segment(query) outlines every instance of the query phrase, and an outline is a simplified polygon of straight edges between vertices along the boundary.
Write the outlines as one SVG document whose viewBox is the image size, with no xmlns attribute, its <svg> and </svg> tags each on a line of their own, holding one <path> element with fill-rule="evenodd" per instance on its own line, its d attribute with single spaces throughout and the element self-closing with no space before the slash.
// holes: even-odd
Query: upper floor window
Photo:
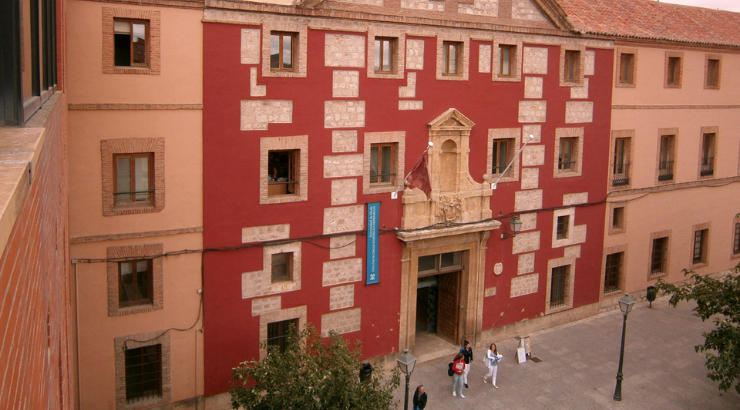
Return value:
<svg viewBox="0 0 740 410">
<path fill-rule="evenodd" d="M 613 178 L 612 183 L 613 186 L 621 186 L 629 184 L 629 159 L 631 138 L 615 138 L 614 151 L 614 155 L 612 169 Z"/>
<path fill-rule="evenodd" d="M 569 235 L 570 215 L 563 215 L 557 217 L 556 230 L 556 239 L 566 239 Z"/>
<path fill-rule="evenodd" d="M 710 89 L 720 89 L 721 60 L 719 55 L 708 55 L 706 61 L 705 88 Z"/>
<path fill-rule="evenodd" d="M 275 253 L 271 255 L 271 279 L 272 283 L 286 281 L 293 281 L 293 252 L 283 252 L 281 253 Z"/>
<path fill-rule="evenodd" d="M 669 88 L 680 88 L 682 83 L 682 65 L 683 53 L 679 52 L 666 52 L 665 75 L 665 80 L 664 87 Z"/>
<path fill-rule="evenodd" d="M 397 52 L 397 38 L 380 37 L 376 37 L 375 42 L 374 71 L 378 73 L 393 73 L 395 69 L 396 63 L 395 63 Z"/>
<path fill-rule="evenodd" d="M 397 144 L 393 143 L 386 144 L 371 144 L 370 167 L 370 184 L 388 184 L 395 185 L 396 171 L 395 167 L 397 162 L 396 158 Z"/>
<path fill-rule="evenodd" d="M 116 165 L 115 172 L 115 183 L 114 200 L 116 206 L 122 206 L 138 204 L 151 204 L 154 191 L 152 182 L 153 170 L 153 153 L 133 153 L 131 154 L 120 154 L 114 155 L 114 160 Z"/>
<path fill-rule="evenodd" d="M 674 157 L 675 135 L 661 135 L 660 140 L 658 171 L 658 181 L 673 181 L 674 177 Z"/>
<path fill-rule="evenodd" d="M 164 139 L 132 138 L 101 141 L 103 204 L 103 215 L 109 216 L 161 211 L 164 207 Z"/>
<path fill-rule="evenodd" d="M 579 82 L 580 72 L 581 69 L 580 64 L 581 56 L 581 52 L 577 50 L 565 50 L 564 57 L 564 65 L 563 78 L 564 82 L 569 83 L 574 83 Z"/>
<path fill-rule="evenodd" d="M 515 66 L 517 51 L 515 45 L 499 44 L 499 62 L 498 69 L 500 77 L 511 77 L 516 75 L 516 71 Z"/>
<path fill-rule="evenodd" d="M 297 33 L 283 32 L 271 32 L 270 39 L 270 69 L 274 71 L 294 71 L 294 65 L 296 45 Z"/>
<path fill-rule="evenodd" d="M 618 79 L 617 86 L 626 87 L 635 86 L 636 57 L 636 52 L 631 49 L 623 51 L 620 50 L 618 60 Z"/>
<path fill-rule="evenodd" d="M 149 22 L 144 20 L 134 20 L 114 19 L 114 56 L 115 66 L 124 67 L 144 67 L 148 66 L 148 42 Z"/>
<path fill-rule="evenodd" d="M 611 229 L 614 232 L 619 231 L 623 231 L 625 227 L 625 206 L 616 206 L 612 208 Z"/>
<path fill-rule="evenodd" d="M 575 161 L 576 155 L 577 145 L 578 139 L 573 137 L 569 138 L 560 138 L 560 148 L 558 160 L 558 171 L 571 171 L 575 169 L 576 159 Z"/>
<path fill-rule="evenodd" d="M 119 307 L 123 307 L 144 304 L 152 304 L 153 274 L 153 267 L 151 258 L 143 260 L 119 262 Z"/>
<path fill-rule="evenodd" d="M 443 75 L 451 75 L 455 76 L 460 74 L 461 69 L 462 57 L 463 43 L 460 42 L 444 41 L 442 48 L 442 63 L 443 61 L 442 72 Z"/>
<path fill-rule="evenodd" d="M 704 133 L 702 136 L 701 157 L 700 162 L 700 176 L 705 177 L 714 175 L 715 163 L 715 153 L 716 133 Z"/>
<path fill-rule="evenodd" d="M 299 176 L 300 150 L 293 149 L 291 150 L 283 150 L 269 151 L 268 156 L 268 196 L 281 195 L 293 195 L 298 194 L 299 186 Z"/>
<path fill-rule="evenodd" d="M 513 156 L 513 152 L 515 143 L 515 139 L 494 139 L 492 142 L 492 165 L 491 174 L 498 175 L 504 173 Z"/>
</svg>

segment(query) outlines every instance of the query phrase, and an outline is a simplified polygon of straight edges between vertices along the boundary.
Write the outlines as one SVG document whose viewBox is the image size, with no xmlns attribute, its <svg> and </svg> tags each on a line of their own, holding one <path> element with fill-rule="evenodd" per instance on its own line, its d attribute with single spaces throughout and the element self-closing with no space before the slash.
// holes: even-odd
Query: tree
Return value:
<svg viewBox="0 0 740 410">
<path fill-rule="evenodd" d="M 393 391 L 400 385 L 400 371 L 395 367 L 389 379 L 384 378 L 382 367 L 375 367 L 372 376 L 362 383 L 359 378 L 361 345 L 358 340 L 351 348 L 340 335 L 332 331 L 327 338 L 322 338 L 315 328 L 309 324 L 300 332 L 290 328 L 284 349 L 264 343 L 259 346 L 268 350 L 268 355 L 260 361 L 252 360 L 243 362 L 232 371 L 237 384 L 230 390 L 233 408 L 264 410 L 301 410 L 342 409 L 376 410 L 394 408 Z"/>
<path fill-rule="evenodd" d="M 674 308 L 681 300 L 697 302 L 697 306 L 694 310 L 704 322 L 712 317 L 717 327 L 712 331 L 702 333 L 705 339 L 704 344 L 695 346 L 695 351 L 704 353 L 706 358 L 706 366 L 709 371 L 708 376 L 711 380 L 718 381 L 720 390 L 727 391 L 734 385 L 735 390 L 740 394 L 740 275 L 730 275 L 722 279 L 716 279 L 709 276 L 702 276 L 691 270 L 683 269 L 684 275 L 691 275 L 689 280 L 678 285 L 669 284 L 659 280 L 656 286 L 659 290 L 671 295 L 669 302 Z M 734 269 L 735 273 L 740 272 L 740 262 Z"/>
</svg>

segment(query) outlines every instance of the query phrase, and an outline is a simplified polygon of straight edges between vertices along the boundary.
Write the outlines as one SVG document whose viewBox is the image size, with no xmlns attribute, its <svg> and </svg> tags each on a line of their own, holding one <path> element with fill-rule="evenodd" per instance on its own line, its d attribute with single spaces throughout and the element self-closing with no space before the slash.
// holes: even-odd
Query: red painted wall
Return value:
<svg viewBox="0 0 740 410">
<path fill-rule="evenodd" d="M 324 30 L 308 30 L 308 74 L 307 78 L 258 78 L 258 84 L 267 85 L 267 99 L 293 100 L 293 123 L 269 125 L 268 131 L 240 131 L 240 100 L 261 98 L 249 95 L 249 65 L 240 64 L 240 29 L 238 25 L 204 23 L 204 241 L 207 249 L 241 245 L 242 227 L 289 223 L 292 238 L 320 235 L 323 229 L 323 209 L 331 206 L 331 180 L 323 177 L 323 156 L 331 154 L 331 129 L 324 128 L 324 100 L 332 100 L 332 67 L 324 67 Z M 406 174 L 428 144 L 428 123 L 449 108 L 456 108 L 476 124 L 471 133 L 470 173 L 478 183 L 485 172 L 488 128 L 519 128 L 518 107 L 525 83 L 492 82 L 490 73 L 477 73 L 478 41 L 470 41 L 470 81 L 439 81 L 435 79 L 436 38 L 420 38 L 426 41 L 424 70 L 417 72 L 417 100 L 424 100 L 423 111 L 398 111 L 398 87 L 406 85 L 406 80 L 370 79 L 361 67 L 359 100 L 366 101 L 366 126 L 358 130 L 358 147 L 362 147 L 364 132 L 406 131 Z M 612 51 L 596 50 L 597 74 L 591 78 L 590 100 L 595 104 L 593 124 L 565 124 L 565 101 L 570 99 L 570 88 L 558 86 L 559 47 L 549 47 L 549 75 L 545 76 L 544 93 L 548 101 L 548 122 L 542 126 L 543 141 L 546 145 L 546 164 L 540 168 L 540 187 L 545 190 L 543 207 L 562 206 L 562 194 L 589 191 L 590 202 L 605 198 L 608 157 Z M 241 299 L 241 273 L 262 269 L 262 248 L 257 246 L 239 250 L 207 253 L 204 259 L 205 333 L 205 395 L 228 391 L 232 368 L 241 361 L 258 357 L 258 317 L 251 315 L 251 299 Z M 363 341 L 363 356 L 372 357 L 398 352 L 398 318 L 400 303 L 400 264 L 402 244 L 392 231 L 381 234 L 380 284 L 367 286 L 360 283 L 355 286 L 355 307 L 362 307 L 362 330 L 344 336 Z M 516 269 L 494 277 L 492 260 L 503 260 L 505 266 L 516 266 L 518 255 L 511 255 L 511 240 L 500 241 L 500 231 L 493 232 L 488 245 L 486 287 L 498 286 L 498 296 L 486 299 L 483 330 L 539 315 L 544 311 L 547 259 L 562 256 L 563 248 L 549 250 L 553 212 L 539 212 L 536 228 L 542 231 L 542 250 L 537 253 L 535 271 L 541 274 L 538 294 L 510 299 L 508 285 Z M 308 202 L 259 205 L 259 137 L 309 135 Z M 322 263 L 329 260 L 329 239 L 315 239 L 302 244 L 302 290 L 283 294 L 282 309 L 308 305 L 308 321 L 320 327 L 321 315 L 329 312 L 329 289 L 321 285 Z M 598 301 L 604 210 L 603 204 L 577 210 L 575 225 L 588 224 L 588 242 L 583 245 L 577 269 L 574 307 Z M 556 127 L 585 126 L 583 177 L 552 180 L 552 147 Z M 402 214 L 401 200 L 390 200 L 390 194 L 363 195 L 360 188 L 357 204 L 381 201 L 380 229 L 398 228 Z M 500 184 L 491 201 L 494 216 L 513 212 L 515 190 L 519 190 L 519 182 Z M 365 258 L 366 241 L 364 235 L 357 235 L 357 256 Z M 496 322 L 502 310 L 507 313 Z"/>
</svg>

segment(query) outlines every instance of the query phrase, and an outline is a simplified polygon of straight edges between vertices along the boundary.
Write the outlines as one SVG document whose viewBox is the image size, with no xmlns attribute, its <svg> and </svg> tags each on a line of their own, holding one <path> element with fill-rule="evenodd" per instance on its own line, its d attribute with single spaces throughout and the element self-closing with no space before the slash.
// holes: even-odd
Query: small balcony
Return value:
<svg viewBox="0 0 740 410">
<path fill-rule="evenodd" d="M 621 164 L 616 164 L 613 169 L 613 175 L 612 186 L 616 187 L 619 186 L 624 186 L 629 185 L 629 163 L 623 163 Z"/>
<path fill-rule="evenodd" d="M 700 176 L 710 176 L 714 175 L 714 158 L 712 157 L 705 157 L 701 159 Z"/>
<path fill-rule="evenodd" d="M 674 176 L 674 161 L 660 161 L 659 164 L 658 177 L 658 181 L 669 181 L 673 180 Z"/>
</svg>

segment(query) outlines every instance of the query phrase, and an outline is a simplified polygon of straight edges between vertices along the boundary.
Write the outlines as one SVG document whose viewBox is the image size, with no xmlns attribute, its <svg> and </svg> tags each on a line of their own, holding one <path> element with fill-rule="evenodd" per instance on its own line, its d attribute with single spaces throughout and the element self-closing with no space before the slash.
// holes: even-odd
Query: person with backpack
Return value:
<svg viewBox="0 0 740 410">
<path fill-rule="evenodd" d="M 459 396 L 464 399 L 465 397 L 462 392 L 463 390 L 463 376 L 466 365 L 465 364 L 464 357 L 462 353 L 458 353 L 453 360 L 452 368 L 453 372 L 452 389 L 452 395 L 457 397 L 457 390 L 459 390 Z"/>
<path fill-rule="evenodd" d="M 463 349 L 462 347 L 459 353 L 463 354 L 464 359 L 466 366 L 463 375 L 463 381 L 465 388 L 468 388 L 468 376 L 473 359 L 473 352 L 468 340 L 464 340 Z"/>
<path fill-rule="evenodd" d="M 484 383 L 487 383 L 487 379 L 490 379 L 494 388 L 498 388 L 496 381 L 499 361 L 504 357 L 498 353 L 497 348 L 495 343 L 491 343 L 490 347 L 487 352 L 486 360 L 486 364 L 489 370 L 488 374 L 483 379 Z"/>
<path fill-rule="evenodd" d="M 427 395 L 423 385 L 419 385 L 416 389 L 413 398 L 413 410 L 424 410 L 427 402 Z"/>
</svg>

